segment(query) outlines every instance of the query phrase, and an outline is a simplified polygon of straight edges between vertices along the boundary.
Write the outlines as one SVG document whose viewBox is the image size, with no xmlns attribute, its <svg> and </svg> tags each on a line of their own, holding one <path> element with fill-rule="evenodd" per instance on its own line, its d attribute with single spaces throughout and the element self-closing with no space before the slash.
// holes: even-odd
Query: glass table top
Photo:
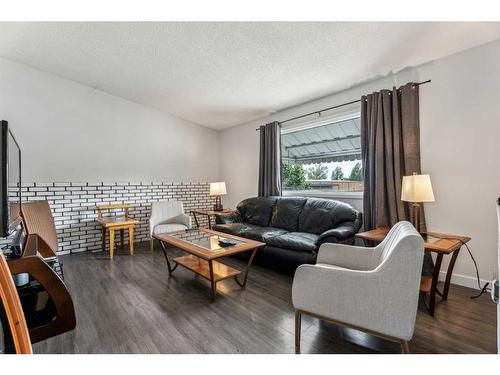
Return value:
<svg viewBox="0 0 500 375">
<path fill-rule="evenodd" d="M 179 232 L 171 235 L 173 237 L 181 240 L 186 241 L 210 251 L 214 251 L 229 248 L 235 246 L 235 245 L 244 243 L 243 241 L 239 241 L 234 239 L 216 235 L 209 233 L 196 229 L 191 229 L 183 232 Z"/>
</svg>

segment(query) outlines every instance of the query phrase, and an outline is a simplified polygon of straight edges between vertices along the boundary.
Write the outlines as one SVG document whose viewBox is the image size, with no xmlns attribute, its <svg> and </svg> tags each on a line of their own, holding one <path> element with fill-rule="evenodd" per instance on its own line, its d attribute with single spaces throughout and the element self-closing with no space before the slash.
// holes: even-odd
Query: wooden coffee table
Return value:
<svg viewBox="0 0 500 375">
<path fill-rule="evenodd" d="M 233 278 L 243 290 L 246 286 L 247 278 L 254 258 L 257 251 L 266 245 L 264 243 L 208 229 L 192 229 L 190 230 L 166 234 L 153 235 L 153 237 L 159 241 L 166 260 L 169 276 L 180 265 L 210 281 L 211 287 L 211 300 L 215 301 L 217 283 L 228 278 Z M 252 251 L 244 272 L 217 261 L 217 259 L 248 251 Z M 167 245 L 183 250 L 190 255 L 173 258 L 173 266 L 168 256 L 167 251 Z M 219 238 L 234 240 L 236 244 L 222 248 L 219 243 Z M 241 280 L 237 277 L 243 273 Z"/>
</svg>

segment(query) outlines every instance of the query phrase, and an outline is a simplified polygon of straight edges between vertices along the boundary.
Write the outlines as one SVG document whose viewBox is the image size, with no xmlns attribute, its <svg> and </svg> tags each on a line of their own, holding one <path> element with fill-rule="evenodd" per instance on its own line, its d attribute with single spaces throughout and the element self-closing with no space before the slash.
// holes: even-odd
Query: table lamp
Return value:
<svg viewBox="0 0 500 375">
<path fill-rule="evenodd" d="M 227 194 L 225 182 L 212 182 L 214 183 L 210 183 L 210 196 L 214 196 L 216 197 L 216 201 L 214 207 L 214 211 L 222 211 L 223 207 L 221 201 L 221 196 Z"/>
<path fill-rule="evenodd" d="M 403 176 L 401 198 L 402 201 L 411 202 L 413 207 L 413 214 L 412 221 L 416 229 L 420 232 L 420 215 L 421 207 L 423 202 L 434 202 L 435 200 L 431 183 L 430 176 L 428 175 L 420 175 L 415 173 L 410 176 Z"/>
</svg>

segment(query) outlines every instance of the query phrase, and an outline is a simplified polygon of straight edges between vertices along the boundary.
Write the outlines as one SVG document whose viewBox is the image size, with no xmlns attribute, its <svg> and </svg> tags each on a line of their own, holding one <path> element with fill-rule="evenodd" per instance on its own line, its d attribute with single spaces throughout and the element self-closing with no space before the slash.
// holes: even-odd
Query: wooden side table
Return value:
<svg viewBox="0 0 500 375">
<path fill-rule="evenodd" d="M 429 283 L 427 278 L 422 278 L 420 289 L 423 297 L 424 303 L 429 312 L 433 317 L 436 304 L 436 294 L 442 297 L 443 300 L 447 300 L 451 282 L 451 278 L 454 266 L 462 245 L 470 241 L 470 237 L 458 235 L 454 235 L 435 232 L 428 232 L 424 238 L 424 250 L 436 253 L 436 260 L 432 277 Z M 355 236 L 361 239 L 365 242 L 365 246 L 369 246 L 372 243 L 378 243 L 383 241 L 390 229 L 389 227 L 380 227 L 373 230 L 356 234 Z M 442 293 L 437 287 L 443 256 L 452 254 L 448 267 Z M 429 296 L 427 302 L 425 298 L 427 292 Z"/>
<path fill-rule="evenodd" d="M 102 227 L 102 251 L 105 251 L 106 237 L 106 232 L 109 231 L 110 253 L 110 257 L 112 260 L 114 253 L 115 231 L 120 231 L 121 246 L 124 247 L 124 231 L 128 229 L 129 237 L 129 242 L 130 254 L 132 257 L 134 250 L 134 226 L 139 223 L 139 221 L 128 217 L 129 209 L 132 205 L 122 204 L 110 204 L 108 205 L 101 205 L 97 206 L 98 214 L 98 221 Z M 124 216 L 118 216 L 102 217 L 102 211 L 110 211 L 117 209 L 124 209 Z"/>
<path fill-rule="evenodd" d="M 217 214 L 233 212 L 233 210 L 231 209 L 225 209 L 221 211 L 207 210 L 199 209 L 197 210 L 192 210 L 191 212 L 193 215 L 196 225 L 197 228 L 199 228 L 199 224 L 198 220 L 197 215 L 202 215 L 207 216 L 209 229 L 212 229 L 211 218 L 213 216 Z"/>
</svg>

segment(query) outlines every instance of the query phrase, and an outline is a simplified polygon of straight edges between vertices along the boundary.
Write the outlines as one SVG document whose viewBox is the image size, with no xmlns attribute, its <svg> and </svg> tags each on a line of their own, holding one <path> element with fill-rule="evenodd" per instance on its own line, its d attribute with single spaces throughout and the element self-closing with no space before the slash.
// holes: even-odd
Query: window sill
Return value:
<svg viewBox="0 0 500 375">
<path fill-rule="evenodd" d="M 307 197 L 324 198 L 329 199 L 327 198 L 342 199 L 356 199 L 363 200 L 363 192 L 350 192 L 346 191 L 342 192 L 332 192 L 310 191 L 312 192 L 304 191 L 283 191 L 283 196 L 292 196 Z"/>
</svg>

